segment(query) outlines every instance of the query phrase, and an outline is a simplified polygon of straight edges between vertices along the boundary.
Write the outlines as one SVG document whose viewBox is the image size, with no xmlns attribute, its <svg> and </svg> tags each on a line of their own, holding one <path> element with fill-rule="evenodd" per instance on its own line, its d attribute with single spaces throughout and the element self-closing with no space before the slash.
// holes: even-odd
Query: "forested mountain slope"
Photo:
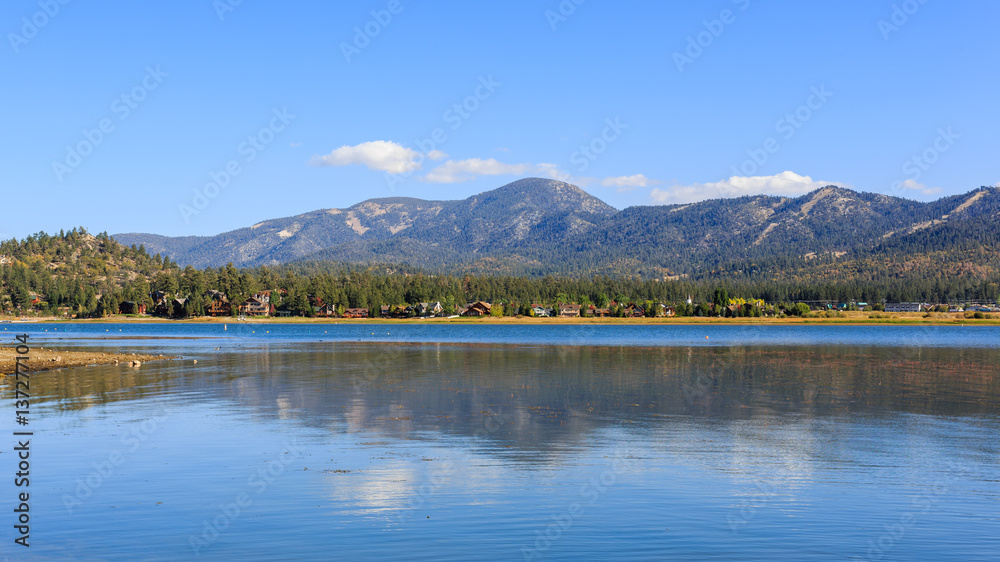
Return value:
<svg viewBox="0 0 1000 562">
<path fill-rule="evenodd" d="M 427 201 L 409 198 L 372 199 L 345 209 L 327 209 L 265 222 L 216 236 L 171 238 L 147 234 L 121 234 L 114 237 L 125 245 L 144 244 L 149 251 L 168 255 L 181 264 L 217 267 L 229 262 L 239 266 L 274 265 L 296 261 L 401 264 L 433 271 L 535 275 L 587 275 L 596 273 L 656 278 L 711 275 L 731 271 L 814 268 L 828 259 L 844 261 L 901 259 L 934 251 L 944 262 L 980 261 L 997 249 L 994 233 L 1000 230 L 1000 189 L 989 187 L 927 203 L 829 186 L 800 197 L 755 196 L 710 200 L 685 205 L 639 206 L 618 211 L 573 185 L 552 180 L 529 178 L 459 201 Z"/>
</svg>

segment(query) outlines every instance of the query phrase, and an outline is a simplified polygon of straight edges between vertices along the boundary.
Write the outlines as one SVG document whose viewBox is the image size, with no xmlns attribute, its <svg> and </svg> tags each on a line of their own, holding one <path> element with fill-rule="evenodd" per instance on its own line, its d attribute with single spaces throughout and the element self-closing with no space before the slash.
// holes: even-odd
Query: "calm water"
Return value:
<svg viewBox="0 0 1000 562">
<path fill-rule="evenodd" d="M 36 374 L 32 380 L 32 548 L 23 550 L 6 537 L 2 552 L 11 557 L 102 559 L 332 559 L 752 559 L 997 560 L 1000 549 L 1000 329 L 989 327 L 642 326 L 240 325 L 57 325 L 5 325 L 8 331 L 28 329 L 34 346 L 178 354 L 183 359 L 142 365 L 91 367 Z M 9 435 L 0 445 L 6 471 L 14 473 Z M 1 389 L 9 404 L 10 380 Z"/>
</svg>

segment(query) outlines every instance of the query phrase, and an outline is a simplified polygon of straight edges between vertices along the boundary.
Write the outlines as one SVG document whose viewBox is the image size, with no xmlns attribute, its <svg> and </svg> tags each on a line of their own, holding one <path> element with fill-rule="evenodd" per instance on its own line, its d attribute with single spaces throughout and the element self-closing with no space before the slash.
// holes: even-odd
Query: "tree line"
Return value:
<svg viewBox="0 0 1000 562">
<path fill-rule="evenodd" d="M 612 314 L 625 314 L 628 303 L 648 310 L 655 302 L 673 306 L 678 314 L 697 315 L 729 314 L 752 315 L 765 308 L 752 303 L 782 304 L 790 312 L 795 302 L 902 302 L 957 303 L 1000 298 L 1000 279 L 994 272 L 983 275 L 834 275 L 824 278 L 781 277 L 772 275 L 774 262 L 756 272 L 751 264 L 720 266 L 714 275 L 666 280 L 623 275 L 539 276 L 440 274 L 385 264 L 359 266 L 329 262 L 302 263 L 273 267 L 236 268 L 232 265 L 199 269 L 180 266 L 166 257 L 148 254 L 143 247 L 120 245 L 104 233 L 94 236 L 80 228 L 50 236 L 44 233 L 0 243 L 0 300 L 0 311 L 8 314 L 32 311 L 52 315 L 100 316 L 117 313 L 122 302 L 131 301 L 152 308 L 154 291 L 185 299 L 183 315 L 204 315 L 211 302 L 210 290 L 223 292 L 235 310 L 259 291 L 274 290 L 271 304 L 295 315 L 310 316 L 318 302 L 341 308 L 367 308 L 375 316 L 382 305 L 413 305 L 420 302 L 441 302 L 447 314 L 474 300 L 501 304 L 504 315 L 527 314 L 532 304 L 574 303 L 612 309 Z M 736 302 L 737 311 L 723 311 Z M 790 263 L 787 271 L 796 271 Z"/>
</svg>

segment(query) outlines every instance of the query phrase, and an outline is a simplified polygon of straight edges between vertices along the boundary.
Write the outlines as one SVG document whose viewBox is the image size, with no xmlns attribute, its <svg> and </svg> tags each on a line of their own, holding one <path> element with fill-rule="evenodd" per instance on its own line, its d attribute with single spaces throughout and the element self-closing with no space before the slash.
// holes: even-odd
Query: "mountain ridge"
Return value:
<svg viewBox="0 0 1000 562">
<path fill-rule="evenodd" d="M 268 220 L 214 236 L 167 237 L 153 234 L 127 233 L 112 236 L 124 245 L 144 245 L 150 252 L 168 255 L 182 265 L 220 266 L 230 262 L 238 266 L 273 265 L 305 260 L 356 263 L 402 263 L 440 270 L 487 271 L 522 274 L 635 273 L 656 277 L 694 274 L 737 259 L 831 253 L 862 255 L 920 232 L 943 232 L 943 225 L 974 221 L 1000 224 L 1000 188 L 986 187 L 924 203 L 894 196 L 856 191 L 830 185 L 798 197 L 759 195 L 659 206 L 633 206 L 619 211 L 576 186 L 555 180 L 527 178 L 460 200 L 435 201 L 404 197 L 369 199 L 343 209 L 321 209 L 289 217 Z"/>
</svg>

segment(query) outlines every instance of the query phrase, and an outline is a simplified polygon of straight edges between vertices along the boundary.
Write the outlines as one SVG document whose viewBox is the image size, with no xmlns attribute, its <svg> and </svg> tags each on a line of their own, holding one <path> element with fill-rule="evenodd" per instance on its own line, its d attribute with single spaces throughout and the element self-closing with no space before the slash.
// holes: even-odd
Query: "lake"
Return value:
<svg viewBox="0 0 1000 562">
<path fill-rule="evenodd" d="M 17 559 L 432 559 L 437 560 L 716 559 L 996 560 L 1000 545 L 1000 327 L 653 325 L 452 325 L 448 324 L 6 324 L 0 336 L 11 345 L 15 331 L 29 333 L 31 346 L 180 355 L 173 361 L 48 371 L 31 376 L 31 548 L 7 544 L 2 552 Z M 14 471 L 12 436 L 0 444 L 8 474 Z M 5 379 L 2 394 L 12 407 L 12 379 Z M 12 501 L 16 490 L 8 479 L 5 497 Z"/>
</svg>

